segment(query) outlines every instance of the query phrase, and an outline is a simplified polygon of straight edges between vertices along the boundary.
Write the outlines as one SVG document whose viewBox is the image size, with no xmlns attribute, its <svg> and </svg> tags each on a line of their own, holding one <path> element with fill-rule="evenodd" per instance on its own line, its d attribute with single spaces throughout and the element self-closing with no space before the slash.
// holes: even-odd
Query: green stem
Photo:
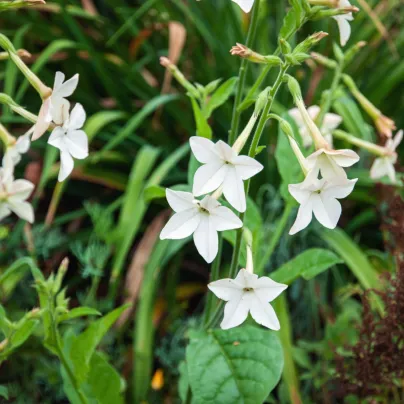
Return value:
<svg viewBox="0 0 404 404">
<path fill-rule="evenodd" d="M 259 122 L 257 127 L 250 147 L 248 157 L 255 157 L 256 150 L 264 130 L 268 115 L 272 107 L 274 99 L 282 83 L 287 70 L 289 68 L 289 64 L 284 64 L 281 68 L 275 82 L 268 95 L 268 99 L 263 111 L 262 111 Z M 229 272 L 229 278 L 234 278 L 236 274 L 238 266 L 243 234 L 243 230 L 242 228 L 237 231 L 236 240 Z M 210 320 L 206 324 L 205 328 L 208 328 L 215 324 L 220 316 L 224 303 L 221 301 L 218 305 Z M 245 182 L 245 192 L 247 198 L 250 184 L 250 179 Z M 240 221 L 244 220 L 245 212 L 239 214 Z"/>
<path fill-rule="evenodd" d="M 321 128 L 326 114 L 330 111 L 333 100 L 338 87 L 342 77 L 343 69 L 343 64 L 339 63 L 334 71 L 334 75 L 331 87 L 325 101 L 321 107 L 320 111 L 315 120 L 315 122 L 320 130 Z"/>
<path fill-rule="evenodd" d="M 287 203 L 284 208 L 283 213 L 276 226 L 275 231 L 271 239 L 268 247 L 263 255 L 263 258 L 259 262 L 256 269 L 255 273 L 260 276 L 262 275 L 266 264 L 270 259 L 275 249 L 278 244 L 280 239 L 283 234 L 289 218 L 291 212 L 293 208 L 293 203 Z"/>
<path fill-rule="evenodd" d="M 239 77 L 238 84 L 236 92 L 232 118 L 231 127 L 229 134 L 228 142 L 231 146 L 233 144 L 237 136 L 241 112 L 237 110 L 242 100 L 246 79 L 246 75 L 249 61 L 246 59 L 242 59 L 241 65 L 239 71 Z M 253 7 L 251 19 L 245 45 L 249 48 L 251 47 L 254 40 L 257 28 L 258 23 L 259 7 L 259 1 L 256 1 Z"/>
</svg>

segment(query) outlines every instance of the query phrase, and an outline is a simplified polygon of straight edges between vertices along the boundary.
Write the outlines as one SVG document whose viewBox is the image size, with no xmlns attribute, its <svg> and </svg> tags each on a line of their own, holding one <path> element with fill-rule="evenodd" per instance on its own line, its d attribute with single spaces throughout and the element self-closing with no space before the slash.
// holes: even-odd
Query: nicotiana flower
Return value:
<svg viewBox="0 0 404 404">
<path fill-rule="evenodd" d="M 63 126 L 56 127 L 49 138 L 48 143 L 60 150 L 61 162 L 58 180 L 61 182 L 69 176 L 74 167 L 74 162 L 73 158 L 80 159 L 85 159 L 88 155 L 88 139 L 86 133 L 81 128 L 83 127 L 86 117 L 85 112 L 81 104 L 76 104 L 72 111 L 63 124 Z"/>
<path fill-rule="evenodd" d="M 194 177 L 193 190 L 195 196 L 203 195 L 214 191 L 222 186 L 224 195 L 230 204 L 240 212 L 246 211 L 246 199 L 243 181 L 250 178 L 262 170 L 263 166 L 253 158 L 246 156 L 240 156 L 228 145 L 222 141 L 218 141 L 216 144 L 206 138 L 198 137 L 191 137 L 190 140 L 191 149 L 197 160 L 203 164 L 196 172 Z"/>
<path fill-rule="evenodd" d="M 65 82 L 65 75 L 61 72 L 56 72 L 52 94 L 48 98 L 44 99 L 39 113 L 38 120 L 35 125 L 32 140 L 35 140 L 41 137 L 49 127 L 52 120 L 55 124 L 59 125 L 63 124 L 70 108 L 70 102 L 65 98 L 71 96 L 77 87 L 79 79 L 79 75 L 77 74 Z"/>
<path fill-rule="evenodd" d="M 338 115 L 333 113 L 327 113 L 325 116 L 320 130 L 327 142 L 331 145 L 333 144 L 332 131 L 336 129 L 340 124 L 342 122 L 342 118 Z M 289 115 L 293 118 L 297 125 L 303 142 L 304 147 L 309 147 L 312 145 L 313 141 L 301 114 L 298 108 L 294 108 L 288 111 Z M 314 121 L 318 115 L 320 111 L 320 106 L 314 105 L 307 108 L 307 112 Z"/>
<path fill-rule="evenodd" d="M 167 189 L 166 192 L 167 201 L 175 213 L 170 219 L 160 234 L 160 239 L 183 239 L 193 234 L 194 243 L 200 255 L 209 263 L 213 261 L 217 254 L 218 250 L 218 231 L 222 231 L 240 228 L 242 227 L 242 221 L 228 208 L 223 206 L 215 199 L 207 194 L 201 201 L 195 199 L 194 195 L 191 193 Z"/>
<path fill-rule="evenodd" d="M 357 153 L 352 150 L 348 149 L 334 150 L 325 148 L 321 148 L 306 158 L 309 169 L 314 171 L 317 178 L 319 171 L 324 179 L 335 181 L 343 181 L 347 179 L 347 175 L 343 167 L 349 167 L 358 162 L 360 158 Z"/>
<path fill-rule="evenodd" d="M 351 12 L 346 13 L 334 16 L 333 17 L 337 22 L 339 30 L 340 36 L 340 42 L 341 46 L 345 46 L 349 39 L 351 34 L 351 27 L 349 21 L 352 21 L 354 18 Z M 348 0 L 338 0 L 338 8 L 344 9 L 345 8 L 351 8 L 352 6 Z"/>
<path fill-rule="evenodd" d="M 13 173 L 14 167 L 10 157 L 9 157 L 4 161 L 2 169 L 0 167 L 0 221 L 9 215 L 13 212 L 22 219 L 32 223 L 34 222 L 34 212 L 32 206 L 27 200 L 31 194 L 35 186 L 30 182 L 24 179 L 14 180 Z"/>
<path fill-rule="evenodd" d="M 7 147 L 6 153 L 3 158 L 3 167 L 5 164 L 5 160 L 9 157 L 11 161 L 14 166 L 18 164 L 21 160 L 21 155 L 26 153 L 29 150 L 31 142 L 30 138 L 33 131 L 33 126 L 30 130 L 23 135 L 19 137 L 13 145 Z"/>
<path fill-rule="evenodd" d="M 227 302 L 224 309 L 224 318 L 220 325 L 222 329 L 229 329 L 240 325 L 245 321 L 249 313 L 256 322 L 272 330 L 280 330 L 280 324 L 275 311 L 269 303 L 281 294 L 288 286 L 276 282 L 267 277 L 260 277 L 253 273 L 252 266 L 247 265 L 247 269 L 241 269 L 235 279 L 223 279 L 210 283 L 208 287 L 218 298 Z"/>
<path fill-rule="evenodd" d="M 302 183 L 289 185 L 289 191 L 294 198 L 300 205 L 296 220 L 289 233 L 291 235 L 295 234 L 308 226 L 311 222 L 313 213 L 316 218 L 321 224 L 327 228 L 332 229 L 336 227 L 342 212 L 341 203 L 337 200 L 347 197 L 352 191 L 358 179 L 347 180 L 339 182 L 328 181 L 324 179 L 318 180 L 311 171 Z"/>
<path fill-rule="evenodd" d="M 254 1 L 255 0 L 231 0 L 234 2 L 239 5 L 242 10 L 246 13 L 248 13 L 251 11 Z"/>
<path fill-rule="evenodd" d="M 396 183 L 396 174 L 395 170 L 394 165 L 397 161 L 397 155 L 396 150 L 403 138 L 403 130 L 401 130 L 395 135 L 394 139 L 392 138 L 387 139 L 385 146 L 387 152 L 385 156 L 380 157 L 376 158 L 372 166 L 370 171 L 370 175 L 372 179 L 378 179 L 383 177 L 387 175 L 391 181 L 391 182 Z"/>
</svg>

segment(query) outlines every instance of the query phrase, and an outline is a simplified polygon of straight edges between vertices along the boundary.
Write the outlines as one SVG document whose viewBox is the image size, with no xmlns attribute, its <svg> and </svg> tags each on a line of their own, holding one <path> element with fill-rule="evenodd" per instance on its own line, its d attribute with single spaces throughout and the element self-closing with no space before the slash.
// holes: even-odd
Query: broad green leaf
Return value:
<svg viewBox="0 0 404 404">
<path fill-rule="evenodd" d="M 8 267 L 4 273 L 0 274 L 0 291 L 2 296 L 7 297 L 11 294 L 17 285 L 30 271 L 30 264 L 32 264 L 32 260 L 28 258 L 24 257 L 17 260 L 9 267 Z"/>
<path fill-rule="evenodd" d="M 82 333 L 74 340 L 69 353 L 70 359 L 73 364 L 77 378 L 80 382 L 84 382 L 90 369 L 90 362 L 96 348 L 110 328 L 124 311 L 128 308 L 127 304 L 116 309 L 100 319 L 94 322 Z"/>
<path fill-rule="evenodd" d="M 209 125 L 200 108 L 197 101 L 193 98 L 191 96 L 191 101 L 194 114 L 194 120 L 195 118 L 197 136 L 199 136 L 210 139 L 212 138 L 212 130 Z"/>
<path fill-rule="evenodd" d="M 243 326 L 228 330 L 193 331 L 190 335 L 190 342 L 186 350 L 186 358 L 189 380 L 195 402 L 199 404 L 211 403 L 230 404 L 255 404 L 262 403 L 278 383 L 283 369 L 283 355 L 282 348 L 276 333 L 253 326 Z"/>
<path fill-rule="evenodd" d="M 192 187 L 193 182 L 194 180 L 194 176 L 197 170 L 200 166 L 200 164 L 192 153 L 191 153 L 189 162 L 188 167 L 188 184 Z"/>
<path fill-rule="evenodd" d="M 119 111 L 101 111 L 89 117 L 85 124 L 84 129 L 87 135 L 90 143 L 94 138 L 100 131 L 102 129 L 109 124 L 115 121 L 124 119 L 127 115 L 126 113 Z"/>
<path fill-rule="evenodd" d="M 98 316 L 102 314 L 98 311 L 90 307 L 79 307 L 71 310 L 67 313 L 63 314 L 59 316 L 58 321 L 59 323 L 70 320 L 80 317 L 87 316 Z"/>
<path fill-rule="evenodd" d="M 9 399 L 8 389 L 7 386 L 1 385 L 0 386 L 0 397 L 2 397 L 7 400 Z"/>
<path fill-rule="evenodd" d="M 278 128 L 278 139 L 275 154 L 278 170 L 282 179 L 281 194 L 285 201 L 294 201 L 288 190 L 288 184 L 294 184 L 302 182 L 304 178 L 300 165 L 290 145 L 286 134 L 284 134 L 279 125 Z M 295 138 L 298 143 L 300 136 L 293 119 L 286 114 L 282 117 L 288 121 L 293 129 Z"/>
<path fill-rule="evenodd" d="M 215 91 L 219 85 L 222 80 L 223 79 L 217 79 L 209 83 L 205 86 L 205 94 L 208 95 Z"/>
<path fill-rule="evenodd" d="M 145 188 L 143 197 L 145 202 L 149 202 L 155 199 L 158 199 L 165 198 L 166 193 L 166 189 L 165 188 L 158 185 L 153 185 Z"/>
<path fill-rule="evenodd" d="M 99 404 L 119 404 L 124 402 L 121 392 L 121 378 L 119 374 L 100 353 L 95 352 L 91 359 L 90 365 L 90 369 L 87 381 L 92 394 L 96 399 Z"/>
<path fill-rule="evenodd" d="M 282 283 L 289 284 L 299 277 L 302 277 L 306 280 L 311 279 L 333 266 L 344 262 L 336 254 L 331 251 L 323 249 L 314 248 L 305 251 L 285 264 L 275 271 L 270 274 L 271 278 L 276 281 Z"/>
<path fill-rule="evenodd" d="M 232 94 L 237 83 L 239 77 L 232 77 L 222 84 L 213 94 L 207 104 L 206 107 L 205 118 L 209 118 L 213 111 L 218 108 L 226 102 Z"/>
</svg>

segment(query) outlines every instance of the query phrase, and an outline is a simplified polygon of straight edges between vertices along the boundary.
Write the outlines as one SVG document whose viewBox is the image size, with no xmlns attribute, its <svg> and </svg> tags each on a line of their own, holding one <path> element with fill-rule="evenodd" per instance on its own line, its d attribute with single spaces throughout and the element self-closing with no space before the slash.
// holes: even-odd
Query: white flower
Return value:
<svg viewBox="0 0 404 404">
<path fill-rule="evenodd" d="M 76 104 L 71 113 L 62 126 L 56 127 L 49 138 L 48 143 L 60 150 L 61 162 L 58 179 L 61 183 L 71 173 L 74 167 L 74 162 L 73 158 L 80 159 L 85 159 L 88 155 L 88 139 L 86 133 L 81 128 L 83 127 L 86 117 L 85 112 L 81 104 Z"/>
<path fill-rule="evenodd" d="M 310 169 L 316 174 L 312 176 L 317 178 L 318 172 L 320 171 L 323 178 L 329 180 L 336 182 L 341 182 L 347 179 L 347 176 L 343 167 L 349 167 L 359 161 L 359 157 L 357 153 L 349 149 L 333 150 L 329 150 L 321 148 L 306 158 L 309 170 Z"/>
<path fill-rule="evenodd" d="M 333 140 L 332 136 L 332 132 L 339 126 L 343 119 L 339 115 L 332 113 L 327 113 L 324 118 L 321 129 L 320 130 L 327 142 L 332 146 Z M 313 141 L 301 114 L 298 108 L 294 108 L 288 111 L 289 115 L 293 118 L 297 125 L 302 138 L 304 147 L 309 147 L 312 145 Z M 313 121 L 315 121 L 320 111 L 320 106 L 314 105 L 306 109 Z"/>
<path fill-rule="evenodd" d="M 317 220 L 325 227 L 331 229 L 335 228 L 340 218 L 342 211 L 341 204 L 337 199 L 345 198 L 351 193 L 358 179 L 347 180 L 340 182 L 334 182 L 323 179 L 319 180 L 313 177 L 313 173 L 310 173 L 302 183 L 289 185 L 289 191 L 294 198 L 300 205 L 296 220 L 289 233 L 291 235 L 295 234 L 308 226 L 311 222 L 313 213 Z"/>
<path fill-rule="evenodd" d="M 243 181 L 250 178 L 262 170 L 263 166 L 258 162 L 252 158 L 247 156 L 238 156 L 236 152 L 228 145 L 222 141 L 218 141 L 216 144 L 206 138 L 198 137 L 191 137 L 190 140 L 191 149 L 197 160 L 203 164 L 196 172 L 194 177 L 193 192 L 195 196 L 203 195 L 214 191 L 222 186 L 224 195 L 230 204 L 240 212 L 246 211 L 246 199 Z"/>
<path fill-rule="evenodd" d="M 248 13 L 251 11 L 254 1 L 255 0 L 231 0 L 234 2 L 239 5 L 242 10 L 246 13 Z"/>
<path fill-rule="evenodd" d="M 352 21 L 354 18 L 351 11 L 349 13 L 337 15 L 332 17 L 337 21 L 340 35 L 340 42 L 341 46 L 345 46 L 349 39 L 351 34 L 351 29 L 349 21 Z M 347 0 L 339 0 L 338 4 L 338 8 L 343 8 L 352 7 L 349 1 Z"/>
<path fill-rule="evenodd" d="M 385 156 L 375 159 L 370 171 L 370 175 L 372 179 L 378 179 L 383 177 L 387 175 L 393 184 L 396 182 L 396 175 L 394 165 L 397 161 L 397 155 L 396 150 L 403 138 L 403 131 L 401 130 L 395 135 L 394 139 L 388 139 L 385 145 L 385 149 L 387 150 L 388 154 Z"/>
<path fill-rule="evenodd" d="M 24 135 L 20 136 L 12 146 L 8 147 L 6 152 L 3 158 L 2 164 L 5 165 L 5 161 L 9 156 L 14 166 L 18 164 L 21 160 L 21 155 L 26 153 L 29 150 L 31 142 L 30 137 L 33 132 L 34 128 L 32 126 Z"/>
<path fill-rule="evenodd" d="M 213 261 L 217 254 L 218 250 L 218 231 L 222 231 L 240 228 L 242 227 L 242 221 L 228 208 L 223 206 L 215 199 L 210 196 L 205 196 L 202 201 L 196 200 L 192 193 L 171 190 L 167 188 L 166 193 L 167 201 L 175 213 L 170 219 L 160 234 L 160 239 L 183 239 L 193 234 L 194 243 L 200 255 L 209 263 Z"/>
<path fill-rule="evenodd" d="M 13 165 L 10 157 L 8 157 L 4 163 L 2 168 L 0 168 L 0 221 L 9 215 L 13 212 L 22 219 L 32 223 L 34 222 L 34 212 L 31 204 L 26 201 L 32 193 L 34 186 L 31 182 L 22 179 L 18 180 L 14 180 L 13 173 L 14 166 Z"/>
<path fill-rule="evenodd" d="M 56 72 L 52 94 L 44 100 L 39 113 L 38 120 L 34 127 L 34 132 L 31 140 L 35 140 L 41 137 L 49 127 L 51 122 L 61 125 L 65 120 L 70 108 L 70 102 L 65 98 L 71 96 L 77 87 L 79 78 L 78 74 L 75 75 L 70 79 L 64 82 L 65 76 L 62 72 Z"/>
<path fill-rule="evenodd" d="M 280 325 L 276 313 L 269 303 L 281 294 L 288 286 L 276 282 L 267 277 L 258 278 L 258 275 L 254 274 L 246 269 L 241 269 L 234 280 L 229 278 L 216 281 L 209 284 L 208 287 L 217 297 L 227 302 L 224 309 L 224 318 L 220 325 L 222 329 L 228 329 L 241 325 L 246 319 L 249 312 L 254 320 L 258 323 L 273 330 L 280 330 Z"/>
</svg>

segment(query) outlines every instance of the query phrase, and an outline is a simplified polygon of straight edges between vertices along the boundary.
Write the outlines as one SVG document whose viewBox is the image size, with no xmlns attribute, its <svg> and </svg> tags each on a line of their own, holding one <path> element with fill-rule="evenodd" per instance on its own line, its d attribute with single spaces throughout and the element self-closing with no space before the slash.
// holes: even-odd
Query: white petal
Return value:
<svg viewBox="0 0 404 404">
<path fill-rule="evenodd" d="M 227 174 L 223 184 L 223 193 L 227 200 L 237 211 L 241 212 L 245 212 L 246 208 L 246 199 L 244 185 L 243 181 L 239 175 L 234 167 L 229 166 Z"/>
<path fill-rule="evenodd" d="M 16 148 L 18 152 L 18 153 L 23 154 L 27 152 L 29 150 L 31 142 L 30 137 L 34 130 L 34 127 L 32 127 L 28 132 L 23 135 L 19 137 L 16 143 Z"/>
<path fill-rule="evenodd" d="M 245 269 L 241 269 L 238 273 L 235 279 L 235 282 L 243 286 L 243 288 L 254 288 L 255 284 L 258 279 L 258 275 L 255 274 L 250 272 Z"/>
<path fill-rule="evenodd" d="M 9 201 L 9 207 L 12 212 L 13 212 L 22 219 L 28 221 L 29 223 L 33 223 L 34 221 L 34 212 L 32 207 L 30 203 L 26 202 L 21 202 Z"/>
<path fill-rule="evenodd" d="M 333 17 L 337 22 L 339 30 L 340 36 L 340 42 L 341 46 L 345 46 L 349 39 L 351 34 L 351 29 L 350 24 L 348 20 L 345 15 L 338 15 L 340 16 L 335 16 Z"/>
<path fill-rule="evenodd" d="M 289 109 L 288 113 L 294 120 L 296 124 L 299 128 L 299 130 L 305 126 L 302 116 L 298 108 L 294 108 L 290 110 Z"/>
<path fill-rule="evenodd" d="M 403 138 L 403 130 L 400 130 L 395 136 L 392 144 L 393 150 L 396 150 L 399 145 L 401 142 Z"/>
<path fill-rule="evenodd" d="M 252 299 L 250 303 L 250 311 L 251 315 L 255 321 L 259 324 L 264 326 L 270 329 L 277 331 L 280 329 L 280 324 L 276 314 L 272 306 L 268 303 L 263 303 L 256 295 L 256 298 Z"/>
<path fill-rule="evenodd" d="M 386 165 L 387 170 L 387 174 L 391 182 L 394 183 L 396 182 L 396 174 L 394 166 L 392 163 Z"/>
<path fill-rule="evenodd" d="M 370 177 L 373 179 L 377 179 L 381 178 L 386 175 L 387 175 L 389 170 L 388 167 L 391 163 L 388 158 L 376 158 L 371 168 L 370 173 Z"/>
<path fill-rule="evenodd" d="M 243 299 L 243 293 L 240 293 L 240 295 L 237 299 L 233 299 L 226 303 L 224 310 L 224 317 L 220 325 L 221 329 L 228 329 L 239 326 L 241 324 L 247 319 L 249 308 L 248 302 Z"/>
<path fill-rule="evenodd" d="M 214 146 L 214 151 L 222 160 L 233 163 L 233 161 L 237 156 L 236 152 L 226 143 L 221 140 L 219 140 Z"/>
<path fill-rule="evenodd" d="M 357 181 L 357 179 L 351 179 L 353 180 L 348 180 L 344 183 L 339 184 L 333 184 L 331 183 L 326 185 L 321 195 L 327 197 L 331 197 L 339 199 L 345 198 L 352 192 Z"/>
<path fill-rule="evenodd" d="M 166 197 L 169 204 L 172 209 L 176 212 L 181 212 L 190 209 L 195 208 L 194 197 L 192 193 L 180 191 L 176 191 L 166 188 Z"/>
<path fill-rule="evenodd" d="M 1 203 L 0 206 L 0 221 L 11 214 L 11 212 L 7 205 L 5 203 Z"/>
<path fill-rule="evenodd" d="M 321 196 L 322 203 L 325 209 L 327 216 L 329 219 L 327 223 L 331 226 L 326 226 L 326 225 L 320 222 L 322 224 L 326 227 L 333 229 L 336 227 L 341 216 L 342 212 L 342 208 L 340 203 L 338 200 L 331 197 L 325 197 L 322 193 Z M 316 214 L 316 211 L 313 212 Z"/>
<path fill-rule="evenodd" d="M 56 98 L 65 98 L 71 96 L 77 87 L 79 79 L 79 75 L 77 74 L 65 82 L 63 84 L 64 77 L 63 73 L 59 72 L 58 71 L 55 77 L 55 85 L 54 90 L 52 96 Z M 63 77 L 61 75 L 62 73 Z M 58 76 L 59 73 L 59 78 Z"/>
<path fill-rule="evenodd" d="M 198 168 L 194 175 L 193 192 L 194 195 L 197 196 L 203 195 L 212 192 L 221 186 L 226 176 L 229 166 L 222 162 L 223 161 L 218 160 L 218 161 L 206 164 Z"/>
<path fill-rule="evenodd" d="M 70 174 L 73 170 L 74 166 L 74 162 L 72 156 L 66 151 L 61 151 L 60 157 L 61 157 L 60 169 L 58 177 L 58 181 L 61 182 L 65 180 Z"/>
<path fill-rule="evenodd" d="M 210 217 L 213 224 L 217 231 L 222 231 L 234 229 L 241 228 L 243 224 L 239 217 L 236 216 L 229 208 L 222 206 L 212 210 Z"/>
<path fill-rule="evenodd" d="M 200 255 L 204 258 L 207 263 L 211 263 L 217 255 L 218 251 L 218 235 L 216 230 L 212 222 L 211 222 L 208 214 L 204 215 L 200 215 L 201 220 L 193 235 L 195 245 Z"/>
<path fill-rule="evenodd" d="M 348 149 L 342 149 L 340 150 L 336 150 L 328 151 L 324 152 L 329 156 L 341 167 L 349 167 L 356 163 L 360 160 L 360 158 L 358 154 L 352 150 Z"/>
<path fill-rule="evenodd" d="M 64 141 L 67 147 L 68 152 L 76 159 L 85 159 L 88 155 L 88 138 L 85 132 L 81 130 L 76 130 L 68 132 Z"/>
<path fill-rule="evenodd" d="M 36 140 L 42 136 L 47 130 L 49 127 L 51 119 L 48 119 L 50 105 L 51 103 L 51 97 L 48 97 L 42 104 L 38 115 L 38 119 L 34 126 L 34 131 L 32 137 L 32 141 Z"/>
<path fill-rule="evenodd" d="M 200 162 L 205 164 L 212 161 L 217 161 L 218 157 L 216 153 L 213 152 L 214 144 L 211 140 L 198 136 L 194 136 L 189 139 L 191 149 L 196 159 Z"/>
<path fill-rule="evenodd" d="M 310 191 L 303 187 L 303 183 L 299 183 L 301 184 L 290 184 L 288 185 L 288 189 L 293 198 L 300 204 L 303 204 L 307 202 L 310 197 L 311 193 Z"/>
<path fill-rule="evenodd" d="M 52 119 L 56 124 L 60 125 L 64 124 L 67 120 L 69 116 L 70 102 L 67 100 L 63 98 L 58 98 L 52 97 L 52 102 L 50 110 Z"/>
<path fill-rule="evenodd" d="M 314 194 L 311 196 L 312 208 L 313 212 L 317 220 L 324 226 L 331 229 L 335 228 L 341 214 L 341 206 L 338 201 L 334 199 L 334 201 L 338 203 L 339 209 L 334 202 L 327 210 L 324 203 L 319 194 Z M 335 219 L 338 215 L 338 219 L 335 223 Z M 333 210 L 336 209 L 336 211 Z"/>
<path fill-rule="evenodd" d="M 255 0 L 231 0 L 234 2 L 239 5 L 242 10 L 246 13 L 248 13 L 251 11 L 254 1 Z"/>
<path fill-rule="evenodd" d="M 13 182 L 12 186 L 11 186 L 9 191 L 12 195 L 11 196 L 12 199 L 17 200 L 23 201 L 27 199 L 31 194 L 34 188 L 34 184 L 26 180 L 22 179 Z"/>
<path fill-rule="evenodd" d="M 337 164 L 333 158 L 325 154 L 321 154 L 317 159 L 319 168 L 320 168 L 321 174 L 325 179 L 335 181 L 340 181 L 342 182 L 346 180 L 347 176 L 343 168 Z"/>
<path fill-rule="evenodd" d="M 220 299 L 226 301 L 233 300 L 231 299 L 237 300 L 241 297 L 240 295 L 243 291 L 243 286 L 239 284 L 232 279 L 226 278 L 228 279 L 223 279 L 212 282 L 208 284 L 208 288 Z"/>
<path fill-rule="evenodd" d="M 293 235 L 307 227 L 310 223 L 312 219 L 312 204 L 310 198 L 306 203 L 301 205 L 298 211 L 297 217 L 292 227 L 289 232 L 290 235 Z"/>
<path fill-rule="evenodd" d="M 67 147 L 65 143 L 65 139 L 66 135 L 65 131 L 62 127 L 58 126 L 52 132 L 48 140 L 48 144 L 49 144 L 57 148 L 62 151 L 67 151 Z"/>
<path fill-rule="evenodd" d="M 80 129 L 84 126 L 84 123 L 86 119 L 86 114 L 84 109 L 82 105 L 78 103 L 75 106 L 71 112 L 69 119 L 69 123 L 68 126 L 69 130 L 73 130 Z"/>
<path fill-rule="evenodd" d="M 324 118 L 322 130 L 323 133 L 328 134 L 338 127 L 341 123 L 342 121 L 342 117 L 336 114 L 332 113 L 327 113 Z"/>
<path fill-rule="evenodd" d="M 250 157 L 246 156 L 238 156 L 233 159 L 233 164 L 236 168 L 238 174 L 244 181 L 252 177 L 258 173 L 263 169 L 263 165 L 254 159 Z"/>
<path fill-rule="evenodd" d="M 274 281 L 268 277 L 261 277 L 256 280 L 254 285 L 254 289 L 255 293 L 259 296 L 260 300 L 265 303 L 269 303 L 279 296 L 288 286 Z"/>
<path fill-rule="evenodd" d="M 217 200 L 209 195 L 206 195 L 200 202 L 200 206 L 210 212 L 222 205 L 217 201 Z"/>
<path fill-rule="evenodd" d="M 201 216 L 196 208 L 194 208 L 178 213 L 174 214 L 167 223 L 161 232 L 160 239 L 181 239 L 185 238 L 189 236 L 195 231 L 198 226 L 200 222 Z"/>
</svg>

